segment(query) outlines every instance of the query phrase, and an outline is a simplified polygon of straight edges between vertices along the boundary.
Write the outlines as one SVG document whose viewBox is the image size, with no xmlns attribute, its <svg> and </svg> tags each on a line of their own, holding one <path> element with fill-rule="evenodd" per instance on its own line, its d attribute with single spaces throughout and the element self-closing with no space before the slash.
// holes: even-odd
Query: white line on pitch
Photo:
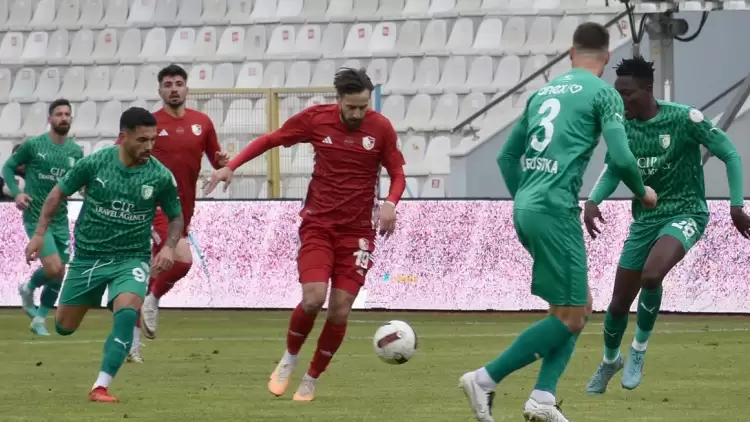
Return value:
<svg viewBox="0 0 750 422">
<path fill-rule="evenodd" d="M 250 342 L 273 341 L 281 341 L 287 339 L 284 337 L 272 337 L 250 336 L 248 337 L 205 337 L 167 338 L 157 339 L 161 342 Z M 0 340 L 0 344 L 47 345 L 97 344 L 105 341 L 99 340 L 88 339 L 86 340 L 35 340 L 31 341 L 27 340 Z M 656 330 L 654 334 L 659 335 L 692 334 L 723 333 L 731 333 L 750 332 L 750 328 L 712 328 L 708 329 L 676 330 Z M 437 339 L 470 338 L 509 337 L 516 337 L 521 333 L 515 332 L 513 333 L 491 333 L 457 334 L 419 335 L 419 339 Z M 349 340 L 363 340 L 371 341 L 372 337 L 351 336 L 346 338 Z M 602 332 L 593 332 L 590 331 L 581 333 L 581 335 L 592 335 L 601 336 Z"/>
</svg>

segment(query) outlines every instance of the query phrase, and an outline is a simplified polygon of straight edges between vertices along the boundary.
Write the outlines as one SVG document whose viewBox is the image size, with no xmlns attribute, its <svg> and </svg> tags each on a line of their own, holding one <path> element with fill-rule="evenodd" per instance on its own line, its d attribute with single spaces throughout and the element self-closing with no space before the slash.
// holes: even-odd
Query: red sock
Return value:
<svg viewBox="0 0 750 422">
<path fill-rule="evenodd" d="M 153 295 L 158 299 L 165 295 L 165 294 L 171 290 L 175 283 L 186 276 L 190 270 L 192 264 L 183 262 L 175 261 L 172 268 L 164 272 L 158 273 L 154 278 L 153 286 L 150 290 Z"/>
<path fill-rule="evenodd" d="M 315 352 L 308 371 L 308 375 L 314 378 L 318 378 L 326 369 L 338 349 L 342 343 L 345 337 L 347 324 L 336 324 L 327 320 L 319 338 L 317 348 Z"/>
<path fill-rule="evenodd" d="M 287 350 L 289 354 L 294 355 L 298 354 L 307 337 L 313 328 L 317 315 L 307 315 L 304 311 L 300 303 L 293 311 L 291 315 L 288 332 L 287 333 Z"/>
</svg>

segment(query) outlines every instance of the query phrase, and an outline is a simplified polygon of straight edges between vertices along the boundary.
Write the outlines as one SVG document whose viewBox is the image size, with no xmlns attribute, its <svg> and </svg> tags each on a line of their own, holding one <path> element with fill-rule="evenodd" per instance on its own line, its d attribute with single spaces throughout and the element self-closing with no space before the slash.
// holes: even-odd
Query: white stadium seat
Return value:
<svg viewBox="0 0 750 422">
<path fill-rule="evenodd" d="M 24 64 L 44 64 L 46 59 L 48 41 L 49 39 L 49 34 L 44 31 L 37 31 L 29 34 L 22 54 L 20 58 Z"/>
<path fill-rule="evenodd" d="M 104 6 L 106 2 L 101 0 L 80 0 L 80 15 L 77 23 L 83 27 L 89 29 L 94 28 L 98 29 L 102 28 L 102 20 L 104 16 Z"/>
<path fill-rule="evenodd" d="M 147 27 L 153 25 L 155 16 L 157 0 L 140 0 L 132 3 L 128 14 L 127 23 L 130 26 L 136 26 Z M 176 0 L 167 0 L 167 2 L 175 2 L 176 5 Z M 161 3 L 165 5 L 169 3 Z"/>
<path fill-rule="evenodd" d="M 243 89 L 255 89 L 260 88 L 263 84 L 263 78 L 264 72 L 262 63 L 256 62 L 250 62 L 243 65 L 239 72 L 235 87 Z"/>
<path fill-rule="evenodd" d="M 217 65 L 214 69 L 213 77 L 211 85 L 211 88 L 218 89 L 226 89 L 233 88 L 235 83 L 235 78 L 234 67 L 232 63 L 222 63 Z"/>
<path fill-rule="evenodd" d="M 81 0 L 61 0 L 59 6 L 54 22 L 55 27 L 66 29 L 75 30 L 80 28 L 79 19 L 81 12 Z"/>
<path fill-rule="evenodd" d="M 88 99 L 92 101 L 108 101 L 113 98 L 110 89 L 111 83 L 110 68 L 107 66 L 98 66 L 90 71 L 83 94 Z"/>
<path fill-rule="evenodd" d="M 45 131 L 48 121 L 47 117 L 48 115 L 47 104 L 37 102 L 31 105 L 24 115 L 23 123 L 20 130 L 24 135 L 25 137 L 38 136 L 38 134 Z"/>
<path fill-rule="evenodd" d="M 111 78 L 111 83 L 109 93 L 116 99 L 124 101 L 131 101 L 137 98 L 134 93 L 136 79 L 135 68 L 132 66 L 121 66 L 116 69 L 115 73 Z"/>
<path fill-rule="evenodd" d="M 452 30 L 446 46 L 446 50 L 452 53 L 461 54 L 465 54 L 471 51 L 474 37 L 474 24 L 472 20 L 468 18 L 462 18 L 457 20 Z"/>
<path fill-rule="evenodd" d="M 92 56 L 94 50 L 95 38 L 93 31 L 87 28 L 80 29 L 82 30 L 77 31 L 72 40 L 69 52 L 67 58 L 73 66 L 86 65 L 93 65 L 94 63 Z"/>
<path fill-rule="evenodd" d="M 6 32 L 0 44 L 0 61 L 6 64 L 21 64 L 20 57 L 24 50 L 24 37 L 22 33 L 18 32 Z"/>
<path fill-rule="evenodd" d="M 201 24 L 203 11 L 203 0 L 180 0 L 179 9 L 177 14 L 176 23 L 182 26 L 193 26 Z M 165 0 L 159 0 L 160 2 Z"/>
<path fill-rule="evenodd" d="M 58 92 L 60 89 L 61 77 L 59 68 L 46 68 L 41 72 L 40 77 L 35 89 L 33 96 L 37 101 L 44 102 L 51 102 L 58 98 Z"/>
<path fill-rule="evenodd" d="M 9 102 L 9 96 L 13 81 L 11 70 L 7 68 L 0 68 L 0 103 L 4 104 Z"/>
<path fill-rule="evenodd" d="M 36 75 L 34 69 L 30 68 L 23 68 L 17 72 L 16 76 L 9 95 L 11 101 L 24 102 L 35 102 L 36 98 L 33 96 L 36 86 Z"/>
<path fill-rule="evenodd" d="M 18 138 L 24 136 L 19 131 L 21 127 L 21 105 L 16 102 L 12 102 L 4 106 L 0 115 L 0 138 Z"/>
<path fill-rule="evenodd" d="M 228 3 L 227 0 L 203 0 L 202 7 L 201 21 L 206 25 L 221 25 L 225 23 L 223 20 L 227 12 Z"/>
<path fill-rule="evenodd" d="M 195 89 L 204 89 L 211 88 L 213 83 L 213 67 L 209 64 L 199 64 L 192 67 L 189 73 L 188 78 L 190 88 Z"/>
<path fill-rule="evenodd" d="M 388 81 L 383 88 L 383 92 L 386 94 L 404 94 L 404 95 L 417 93 L 413 85 L 415 69 L 414 66 L 414 60 L 409 57 L 403 57 L 397 59 L 393 64 Z"/>
<path fill-rule="evenodd" d="M 29 30 L 29 24 L 31 20 L 33 12 L 32 3 L 31 1 L 19 0 L 10 2 L 9 16 L 5 26 L 12 31 Z"/>
<path fill-rule="evenodd" d="M 91 138 L 99 136 L 96 130 L 97 120 L 97 104 L 93 101 L 86 101 L 77 107 L 73 117 L 71 128 L 71 132 L 75 137 L 84 138 Z"/>
</svg>

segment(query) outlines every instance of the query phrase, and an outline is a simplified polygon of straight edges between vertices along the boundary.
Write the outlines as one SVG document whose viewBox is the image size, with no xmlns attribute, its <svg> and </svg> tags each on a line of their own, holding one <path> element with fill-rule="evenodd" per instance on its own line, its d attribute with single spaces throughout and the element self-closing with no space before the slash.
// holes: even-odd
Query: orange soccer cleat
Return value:
<svg viewBox="0 0 750 422">
<path fill-rule="evenodd" d="M 92 390 L 89 395 L 89 400 L 93 402 L 106 403 L 114 403 L 118 402 L 118 399 L 110 394 L 107 388 L 99 386 Z"/>
<path fill-rule="evenodd" d="M 293 398 L 294 401 L 302 401 L 309 402 L 315 400 L 315 395 L 316 379 L 305 376 L 302 380 Z"/>
<path fill-rule="evenodd" d="M 290 377 L 295 369 L 296 362 L 286 362 L 282 359 L 277 366 L 269 378 L 268 387 L 269 392 L 275 396 L 279 397 L 283 395 L 288 387 L 290 381 Z"/>
</svg>

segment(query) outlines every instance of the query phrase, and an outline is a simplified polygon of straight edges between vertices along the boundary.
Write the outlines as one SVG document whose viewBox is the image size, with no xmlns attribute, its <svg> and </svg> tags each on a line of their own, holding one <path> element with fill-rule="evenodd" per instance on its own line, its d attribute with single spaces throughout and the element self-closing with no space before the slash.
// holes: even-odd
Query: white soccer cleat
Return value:
<svg viewBox="0 0 750 422">
<path fill-rule="evenodd" d="M 479 386 L 475 372 L 470 372 L 463 375 L 460 379 L 459 386 L 464 392 L 469 402 L 475 417 L 478 422 L 494 422 L 492 415 L 492 408 L 495 393 L 486 391 Z"/>
<path fill-rule="evenodd" d="M 145 362 L 141 354 L 141 348 L 144 346 L 139 342 L 134 342 L 131 348 L 127 357 L 127 361 L 131 363 L 136 363 L 140 364 Z"/>
<path fill-rule="evenodd" d="M 569 422 L 561 412 L 559 407 L 556 405 L 551 405 L 538 403 L 536 400 L 530 398 L 526 403 L 523 414 L 525 421 L 532 422 Z"/>
<path fill-rule="evenodd" d="M 146 338 L 153 339 L 156 337 L 156 332 L 158 323 L 159 305 L 159 300 L 150 293 L 145 298 L 141 310 L 141 319 L 143 331 Z"/>
</svg>

